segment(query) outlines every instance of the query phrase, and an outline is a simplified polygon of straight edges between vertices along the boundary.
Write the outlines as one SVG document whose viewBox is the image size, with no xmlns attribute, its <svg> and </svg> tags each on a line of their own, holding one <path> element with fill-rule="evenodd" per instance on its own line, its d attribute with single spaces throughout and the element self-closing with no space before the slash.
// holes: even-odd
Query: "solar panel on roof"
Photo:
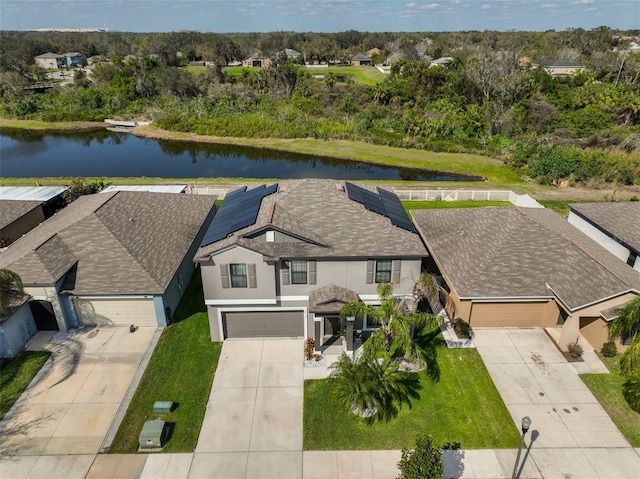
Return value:
<svg viewBox="0 0 640 479">
<path fill-rule="evenodd" d="M 250 190 L 242 187 L 227 194 L 223 202 L 204 236 L 200 246 L 206 246 L 225 238 L 234 232 L 249 226 L 255 223 L 260 207 L 263 198 L 277 191 L 278 185 L 277 183 L 267 187 L 261 185 Z"/>
<path fill-rule="evenodd" d="M 368 210 L 389 218 L 392 224 L 411 232 L 415 233 L 417 232 L 397 195 L 384 189 L 378 188 L 378 194 L 351 183 L 345 182 L 348 197 L 352 200 L 362 204 Z"/>
</svg>

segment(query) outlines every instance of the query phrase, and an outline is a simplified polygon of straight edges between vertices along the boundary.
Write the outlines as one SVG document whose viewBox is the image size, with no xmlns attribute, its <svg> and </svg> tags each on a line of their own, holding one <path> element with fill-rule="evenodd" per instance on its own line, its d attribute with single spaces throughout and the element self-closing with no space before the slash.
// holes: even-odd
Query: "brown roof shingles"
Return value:
<svg viewBox="0 0 640 479">
<path fill-rule="evenodd" d="M 393 225 L 387 217 L 365 209 L 363 205 L 348 198 L 347 193 L 335 187 L 338 182 L 344 189 L 344 183 L 323 179 L 305 179 L 281 183 L 279 191 L 263 198 L 255 224 L 234 233 L 230 237 L 200 248 L 196 256 L 196 261 L 207 261 L 211 254 L 234 245 L 241 245 L 272 258 L 319 258 L 420 257 L 425 256 L 427 252 L 418 235 Z M 314 243 L 265 243 L 245 237 L 271 225 L 307 239 Z M 269 220 L 272 204 L 276 205 L 271 224 Z"/>
<path fill-rule="evenodd" d="M 21 200 L 0 200 L 0 229 L 4 228 L 41 205 L 43 201 Z"/>
<path fill-rule="evenodd" d="M 21 275 L 25 284 L 54 284 L 77 262 L 77 268 L 74 294 L 160 294 L 164 292 L 214 205 L 216 197 L 163 193 L 131 192 L 127 191 L 83 196 L 17 241 L 0 255 L 0 263 Z"/>
<path fill-rule="evenodd" d="M 576 213 L 605 231 L 608 235 L 618 239 L 636 251 L 640 253 L 640 202 L 632 202 L 613 202 L 585 203 L 569 204 L 570 208 Z"/>
<path fill-rule="evenodd" d="M 411 211 L 414 219 L 429 248 L 443 268 L 460 298 L 552 297 L 552 290 L 571 310 L 631 290 L 640 291 L 640 273 L 618 261 L 607 251 L 551 210 L 489 207 L 485 208 Z"/>
</svg>

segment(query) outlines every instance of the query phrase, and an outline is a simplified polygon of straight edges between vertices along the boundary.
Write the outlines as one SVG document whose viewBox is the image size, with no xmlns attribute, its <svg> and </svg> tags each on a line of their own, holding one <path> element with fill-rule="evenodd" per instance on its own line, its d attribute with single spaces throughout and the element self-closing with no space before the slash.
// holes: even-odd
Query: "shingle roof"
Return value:
<svg viewBox="0 0 640 479">
<path fill-rule="evenodd" d="M 581 217 L 585 219 L 603 231 L 611 237 L 618 240 L 637 252 L 640 252 L 640 202 L 602 202 L 598 203 L 587 203 L 569 204 L 570 208 Z"/>
<path fill-rule="evenodd" d="M 574 60 L 566 59 L 546 59 L 541 62 L 542 65 L 549 67 L 582 67 L 584 66 Z"/>
<path fill-rule="evenodd" d="M 234 245 L 243 246 L 271 258 L 317 258 L 418 257 L 425 256 L 427 252 L 418 235 L 392 225 L 389 218 L 368 210 L 361 204 L 350 199 L 344 189 L 344 183 L 326 179 L 306 179 L 280 183 L 279 191 L 263 198 L 255 224 L 236 232 L 229 237 L 199 249 L 195 261 L 206 261 L 216 252 Z M 282 231 L 307 241 L 292 243 L 268 243 L 248 237 L 268 228 Z"/>
<path fill-rule="evenodd" d="M 411 212 L 428 247 L 437 259 L 460 298 L 551 297 L 554 293 L 571 310 L 632 290 L 640 291 L 640 273 L 626 265 L 551 210 L 491 207 L 476 209 L 424 210 Z"/>
<path fill-rule="evenodd" d="M 361 53 L 359 53 L 350 58 L 353 61 L 371 61 L 371 58 Z"/>
<path fill-rule="evenodd" d="M 117 192 L 83 196 L 18 240 L 0 255 L 0 264 L 20 274 L 25 285 L 42 284 L 51 285 L 60 279 L 76 264 L 77 268 L 73 294 L 160 294 L 164 292 L 214 205 L 215 196 L 138 192 Z"/>
<path fill-rule="evenodd" d="M 4 228 L 41 205 L 42 201 L 5 200 L 3 200 L 0 200 L 0 229 Z"/>
<path fill-rule="evenodd" d="M 309 311 L 313 313 L 333 313 L 338 314 L 344 304 L 358 301 L 358 294 L 352 290 L 333 284 L 309 292 Z"/>
</svg>

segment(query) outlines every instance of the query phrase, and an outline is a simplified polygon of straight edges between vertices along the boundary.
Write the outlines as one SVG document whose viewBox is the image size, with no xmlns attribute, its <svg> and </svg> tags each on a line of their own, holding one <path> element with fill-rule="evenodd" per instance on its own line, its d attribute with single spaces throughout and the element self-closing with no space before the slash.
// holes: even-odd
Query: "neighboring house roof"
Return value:
<svg viewBox="0 0 640 479">
<path fill-rule="evenodd" d="M 99 192 L 102 193 L 109 193 L 117 191 L 140 191 L 158 193 L 183 193 L 187 188 L 187 184 L 177 184 L 175 185 L 110 185 Z"/>
<path fill-rule="evenodd" d="M 65 280 L 65 286 L 74 294 L 112 295 L 117 294 L 163 294 L 214 205 L 216 196 L 135 192 L 116 192 L 83 196 L 9 246 L 0 256 L 1 265 L 18 273 L 26 285 L 53 285 L 73 269 L 73 281 Z"/>
<path fill-rule="evenodd" d="M 357 302 L 359 299 L 356 292 L 334 284 L 329 285 L 315 290 L 309 293 L 309 311 L 316 314 L 325 313 L 334 313 L 339 314 L 343 305 L 352 302 Z"/>
<path fill-rule="evenodd" d="M 0 310 L 0 324 L 4 323 L 27 302 L 31 299 L 31 296 L 11 288 L 5 287 L 0 287 L 0 295 L 4 296 L 5 303 L 5 307 Z"/>
<path fill-rule="evenodd" d="M 365 61 L 370 62 L 371 60 L 371 58 L 361 53 L 359 53 L 350 58 L 353 61 Z"/>
<path fill-rule="evenodd" d="M 70 58 L 77 57 L 81 57 L 85 56 L 83 53 L 79 52 L 68 52 L 63 55 L 63 56 L 68 57 L 72 57 Z"/>
<path fill-rule="evenodd" d="M 597 203 L 587 203 L 569 204 L 570 209 L 576 214 L 617 241 L 623 244 L 636 252 L 640 252 L 640 202 L 601 202 Z"/>
<path fill-rule="evenodd" d="M 423 210 L 411 212 L 428 247 L 438 261 L 451 284 L 461 298 L 540 298 L 557 296 L 571 311 L 629 291 L 640 291 L 640 273 L 632 269 L 551 210 L 513 207 L 487 207 L 485 208 L 441 210 Z"/>
<path fill-rule="evenodd" d="M 366 209 L 363 204 L 349 199 L 343 182 L 321 179 L 304 179 L 281 183 L 277 192 L 263 197 L 254 224 L 241 229 L 222 239 L 201 247 L 196 256 L 195 261 L 207 261 L 213 253 L 235 246 L 241 246 L 257 252 L 270 259 L 289 258 L 305 258 L 316 259 L 325 258 L 418 257 L 425 256 L 427 252 L 418 235 L 394 225 L 388 217 Z M 269 243 L 254 238 L 261 232 L 269 229 L 281 232 L 302 240 L 301 242 Z"/>
<path fill-rule="evenodd" d="M 246 61 L 254 59 L 262 59 L 267 58 L 260 52 L 254 52 L 254 53 L 245 58 L 243 61 Z"/>
<path fill-rule="evenodd" d="M 296 58 L 302 55 L 301 54 L 301 53 L 293 49 L 286 48 L 285 50 L 284 48 L 284 54 L 285 54 L 287 58 Z"/>
<path fill-rule="evenodd" d="M 62 55 L 50 52 L 49 52 L 42 54 L 35 57 L 37 59 L 59 59 L 66 58 Z"/>
<path fill-rule="evenodd" d="M 404 53 L 400 52 L 401 51 L 397 51 L 393 53 L 387 58 L 387 62 L 391 64 L 397 62 L 405 57 Z"/>
<path fill-rule="evenodd" d="M 548 67 L 569 67 L 584 68 L 584 66 L 577 62 L 573 60 L 559 59 L 548 59 L 541 61 L 541 65 Z"/>
<path fill-rule="evenodd" d="M 453 62 L 455 60 L 451 57 L 441 57 L 431 61 L 431 66 L 445 65 Z"/>
<path fill-rule="evenodd" d="M 68 187 L 47 187 L 43 186 L 23 187 L 16 187 L 0 186 L 0 199 L 5 200 L 28 200 L 33 201 L 37 200 L 42 202 L 47 201 L 63 193 Z"/>
<path fill-rule="evenodd" d="M 4 228 L 41 205 L 43 201 L 34 201 L 8 200 L 0 199 L 0 229 Z"/>
</svg>

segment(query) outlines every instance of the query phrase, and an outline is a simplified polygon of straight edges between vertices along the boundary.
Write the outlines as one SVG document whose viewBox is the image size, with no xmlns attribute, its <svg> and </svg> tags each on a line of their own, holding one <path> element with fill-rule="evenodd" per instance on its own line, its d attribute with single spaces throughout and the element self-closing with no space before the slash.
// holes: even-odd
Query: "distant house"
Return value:
<svg viewBox="0 0 640 479">
<path fill-rule="evenodd" d="M 431 61 L 430 65 L 431 67 L 440 66 L 446 66 L 454 62 L 454 59 L 451 57 L 441 57 L 439 58 Z"/>
<path fill-rule="evenodd" d="M 35 57 L 34 58 L 36 66 L 46 69 L 58 69 L 63 68 L 67 66 L 67 58 L 63 55 L 58 54 L 50 52 L 45 53 Z"/>
<path fill-rule="evenodd" d="M 242 62 L 243 67 L 268 68 L 272 62 L 271 58 L 264 56 L 261 52 L 256 52 L 251 55 L 245 58 Z"/>
<path fill-rule="evenodd" d="M 640 202 L 602 202 L 598 203 L 587 203 L 569 204 L 570 210 L 568 221 L 592 239 L 600 244 L 621 260 L 625 262 L 636 270 L 640 271 Z"/>
<path fill-rule="evenodd" d="M 370 58 L 377 54 L 378 54 L 382 51 L 379 48 L 375 47 L 366 52 L 366 56 Z"/>
<path fill-rule="evenodd" d="M 640 273 L 631 268 L 553 211 L 544 208 L 486 207 L 488 208 L 410 211 L 433 260 L 427 260 L 430 271 L 443 277 L 457 308 L 457 316 L 475 327 L 531 327 L 558 328 L 559 346 L 565 348 L 581 334 L 598 351 L 607 340 L 607 322 L 613 318 L 611 312 L 640 294 Z"/>
<path fill-rule="evenodd" d="M 25 293 L 29 295 L 28 308 L 20 314 L 31 314 L 37 330 L 66 330 L 80 326 L 164 326 L 171 319 L 194 271 L 193 256 L 215 212 L 215 196 L 127 191 L 83 196 L 20 238 L 0 254 L 1 266 L 18 273 L 23 281 Z"/>
<path fill-rule="evenodd" d="M 426 250 L 396 195 L 379 187 L 375 192 L 350 183 L 316 179 L 306 179 L 248 189 L 242 188 L 228 194 L 221 206 L 195 257 L 200 266 L 212 340 L 255 337 L 314 337 L 319 348 L 327 340 L 335 340 L 346 323 L 339 316 L 343 303 L 355 301 L 378 305 L 377 285 L 382 282 L 392 283 L 394 292 L 400 298 L 411 294 L 413 285 L 420 275 L 422 259 L 427 255 Z M 354 325 L 356 329 L 368 330 L 376 327 L 359 317 Z"/>
<path fill-rule="evenodd" d="M 401 51 L 397 51 L 388 56 L 385 62 L 385 65 L 390 66 L 404 58 L 405 56 Z"/>
<path fill-rule="evenodd" d="M 297 51 L 292 49 L 286 48 L 283 52 L 285 57 L 288 59 L 294 59 L 298 58 L 302 55 L 301 53 Z"/>
<path fill-rule="evenodd" d="M 61 194 L 68 188 L 64 187 L 0 187 L 0 247 L 6 247 L 50 217 L 54 212 L 64 204 Z"/>
<path fill-rule="evenodd" d="M 350 65 L 353 66 L 372 66 L 372 59 L 369 57 L 363 54 L 360 53 L 350 58 Z"/>
<path fill-rule="evenodd" d="M 87 58 L 85 54 L 78 52 L 68 52 L 63 55 L 66 60 L 66 66 L 70 67 L 74 67 L 82 65 L 87 63 Z"/>
<path fill-rule="evenodd" d="M 532 67 L 538 67 L 543 68 L 553 77 L 567 77 L 586 70 L 586 66 L 580 64 L 573 60 L 545 60 L 538 64 L 533 64 Z"/>
</svg>

